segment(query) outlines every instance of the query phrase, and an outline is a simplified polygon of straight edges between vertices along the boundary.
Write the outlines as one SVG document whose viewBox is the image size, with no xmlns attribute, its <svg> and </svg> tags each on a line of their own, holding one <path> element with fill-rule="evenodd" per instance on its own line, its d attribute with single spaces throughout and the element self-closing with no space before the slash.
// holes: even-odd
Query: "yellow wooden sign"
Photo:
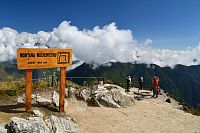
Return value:
<svg viewBox="0 0 200 133">
<path fill-rule="evenodd" d="M 72 64 L 72 49 L 70 48 L 65 49 L 53 48 L 48 48 L 50 49 L 44 48 L 18 48 L 17 51 L 17 63 L 18 69 L 31 69 L 48 68 L 62 67 L 71 66 Z"/>
</svg>

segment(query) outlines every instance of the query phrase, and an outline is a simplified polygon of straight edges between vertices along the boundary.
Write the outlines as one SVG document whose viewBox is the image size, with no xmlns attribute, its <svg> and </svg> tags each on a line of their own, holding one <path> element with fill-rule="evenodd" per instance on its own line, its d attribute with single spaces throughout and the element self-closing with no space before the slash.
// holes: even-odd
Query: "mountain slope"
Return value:
<svg viewBox="0 0 200 133">
<path fill-rule="evenodd" d="M 137 79 L 140 75 L 144 77 L 145 85 L 145 87 L 150 88 L 151 88 L 152 77 L 156 74 L 159 75 L 160 79 L 160 87 L 168 92 L 173 96 L 182 101 L 198 109 L 200 102 L 200 67 L 199 65 L 193 66 L 188 66 L 178 65 L 173 69 L 172 69 L 168 67 L 164 67 L 162 68 L 156 65 L 152 65 L 148 66 L 145 64 L 120 63 L 118 61 L 118 63 L 114 63 L 113 62 L 111 66 L 101 66 L 93 70 L 91 66 L 87 64 L 83 64 L 75 69 L 67 73 L 67 76 L 80 76 L 84 77 L 91 76 L 100 76 L 105 78 L 103 79 L 108 79 L 112 80 L 115 84 L 121 85 L 125 85 L 126 83 L 126 77 L 127 75 L 131 75 L 133 77 L 134 81 L 134 86 L 137 86 Z M 79 83 L 83 83 L 83 81 L 88 79 L 75 79 L 73 80 Z"/>
<path fill-rule="evenodd" d="M 7 76 L 12 76 L 14 80 L 18 80 L 20 78 L 25 77 L 26 71 L 24 70 L 19 70 L 17 69 L 17 65 L 16 63 L 6 62 L 1 62 L 0 65 L 0 81 L 5 81 Z M 35 79 L 43 77 L 46 75 L 52 75 L 55 70 L 56 72 L 56 69 L 54 68 L 50 68 L 52 69 L 37 69 L 33 70 L 33 75 L 32 75 L 33 77 L 31 78 Z"/>
<path fill-rule="evenodd" d="M 200 65 L 192 66 L 188 66 L 178 65 L 173 69 L 166 67 L 162 68 L 156 65 L 152 65 L 148 66 L 146 64 L 118 63 L 111 63 L 111 66 L 101 66 L 95 69 L 94 69 L 89 65 L 85 63 L 73 70 L 67 72 L 67 76 L 87 77 L 94 76 L 100 76 L 104 78 L 104 81 L 108 79 L 113 81 L 114 83 L 122 86 L 126 86 L 126 75 L 132 75 L 134 82 L 133 86 L 137 86 L 137 79 L 141 74 L 144 78 L 145 86 L 147 88 L 151 88 L 152 77 L 156 74 L 160 76 L 160 87 L 170 93 L 172 97 L 174 97 L 180 101 L 184 101 L 185 103 L 190 105 L 196 108 L 200 108 L 200 71 Z M 15 78 L 25 77 L 25 70 L 17 70 L 16 64 L 6 63 L 7 62 L 2 63 L 1 61 L 0 68 L 0 81 L 5 80 L 7 76 L 11 76 Z M 39 69 L 33 71 L 33 78 L 44 77 L 44 74 L 48 75 L 52 75 L 56 69 Z M 87 79 L 72 79 L 80 84 Z"/>
</svg>

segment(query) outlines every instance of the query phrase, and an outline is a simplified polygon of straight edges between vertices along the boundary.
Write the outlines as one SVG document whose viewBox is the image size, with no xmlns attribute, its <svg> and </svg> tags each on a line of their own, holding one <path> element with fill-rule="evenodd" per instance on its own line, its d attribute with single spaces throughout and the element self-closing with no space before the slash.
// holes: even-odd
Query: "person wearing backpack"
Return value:
<svg viewBox="0 0 200 133">
<path fill-rule="evenodd" d="M 159 78 L 156 74 L 153 78 L 152 86 L 153 88 L 153 96 L 151 97 L 155 97 L 155 95 L 157 99 L 158 95 L 160 93 L 159 89 L 160 90 L 158 85 L 159 83 Z"/>
</svg>

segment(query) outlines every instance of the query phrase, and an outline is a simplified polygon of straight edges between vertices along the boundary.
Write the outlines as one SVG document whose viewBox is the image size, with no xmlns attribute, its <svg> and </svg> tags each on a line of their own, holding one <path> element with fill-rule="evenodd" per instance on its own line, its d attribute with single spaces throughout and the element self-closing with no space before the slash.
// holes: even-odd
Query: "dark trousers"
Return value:
<svg viewBox="0 0 200 133">
<path fill-rule="evenodd" d="M 155 97 L 154 96 L 158 97 L 158 93 L 156 88 L 153 88 L 153 96 L 151 97 Z"/>
<path fill-rule="evenodd" d="M 142 90 L 143 88 L 143 83 L 140 83 L 139 81 L 139 90 Z"/>
<path fill-rule="evenodd" d="M 130 92 L 130 84 L 127 84 L 127 92 Z"/>
</svg>

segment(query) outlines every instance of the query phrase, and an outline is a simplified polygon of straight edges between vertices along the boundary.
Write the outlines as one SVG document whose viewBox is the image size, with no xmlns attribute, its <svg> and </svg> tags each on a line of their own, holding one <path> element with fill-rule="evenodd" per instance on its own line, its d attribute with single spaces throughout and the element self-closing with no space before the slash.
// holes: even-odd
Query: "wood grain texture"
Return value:
<svg viewBox="0 0 200 133">
<path fill-rule="evenodd" d="M 59 112 L 64 112 L 64 105 L 65 91 L 65 86 L 66 72 L 66 67 L 62 67 L 61 69 L 60 67 L 60 86 L 59 95 L 60 93 L 59 98 Z"/>
<path fill-rule="evenodd" d="M 32 69 L 49 68 L 64 67 L 73 65 L 72 64 L 72 49 L 70 48 L 65 49 L 53 48 L 49 49 L 45 48 L 18 48 L 17 51 L 17 65 L 18 69 Z"/>
<path fill-rule="evenodd" d="M 31 107 L 32 93 L 32 70 L 26 70 L 26 103 L 25 107 L 26 105 L 25 110 L 26 112 L 30 112 L 31 111 Z"/>
</svg>

